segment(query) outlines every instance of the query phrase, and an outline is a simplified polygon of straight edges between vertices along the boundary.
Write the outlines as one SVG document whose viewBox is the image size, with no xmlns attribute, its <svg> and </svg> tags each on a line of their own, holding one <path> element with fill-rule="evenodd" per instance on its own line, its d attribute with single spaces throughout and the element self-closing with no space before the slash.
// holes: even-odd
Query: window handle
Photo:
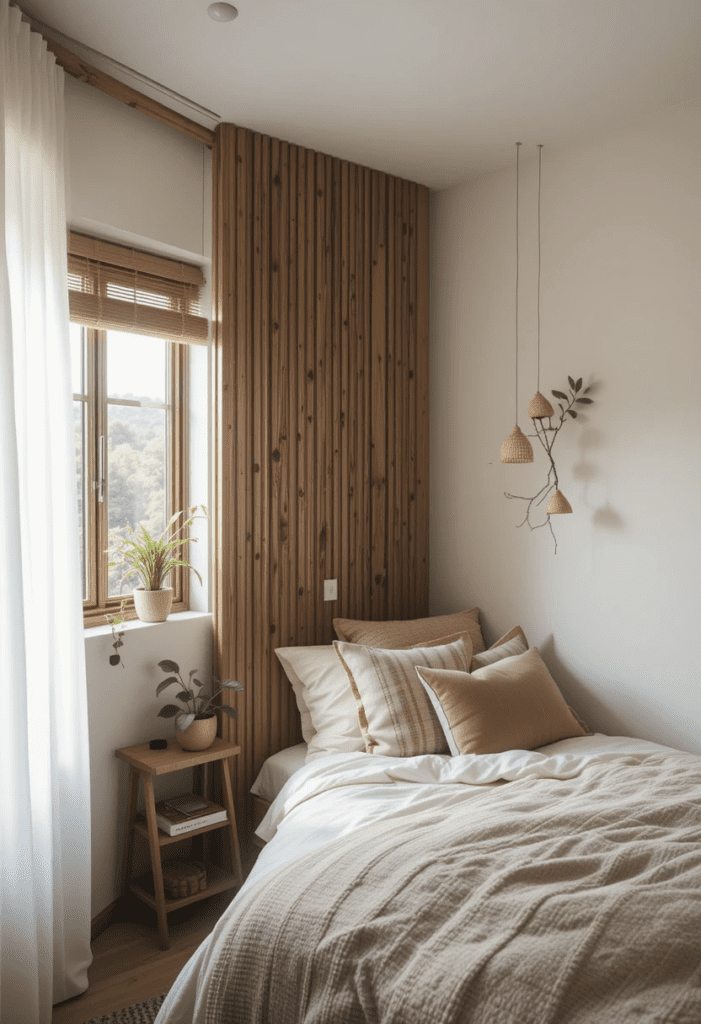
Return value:
<svg viewBox="0 0 701 1024">
<path fill-rule="evenodd" d="M 105 477 L 105 437 L 103 435 L 99 437 L 98 446 L 98 478 L 95 484 L 96 489 L 98 493 L 98 502 L 104 503 Z"/>
</svg>

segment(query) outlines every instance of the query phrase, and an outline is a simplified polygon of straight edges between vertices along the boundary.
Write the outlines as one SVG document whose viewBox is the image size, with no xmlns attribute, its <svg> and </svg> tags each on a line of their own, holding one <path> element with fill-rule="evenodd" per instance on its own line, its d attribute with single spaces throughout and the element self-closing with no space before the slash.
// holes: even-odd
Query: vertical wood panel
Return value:
<svg viewBox="0 0 701 1024">
<path fill-rule="evenodd" d="M 370 377 L 371 395 L 371 451 L 370 456 L 371 478 L 371 585 L 372 589 L 371 618 L 378 620 L 386 619 L 386 501 L 387 452 L 386 437 L 387 390 L 386 344 L 387 340 L 387 276 L 386 247 L 386 175 L 372 171 L 372 257 L 370 274 L 371 292 L 371 373 Z"/>
<path fill-rule="evenodd" d="M 371 620 L 374 582 L 372 574 L 372 460 L 371 455 L 372 433 L 372 203 L 372 171 L 364 167 L 361 172 L 363 184 L 362 201 L 363 247 L 359 255 L 361 262 L 358 271 L 362 281 L 363 296 L 362 305 L 363 395 L 363 474 L 360 481 L 359 498 L 363 505 L 362 573 L 363 585 L 363 617 Z"/>
<path fill-rule="evenodd" d="M 249 788 L 265 757 L 299 738 L 299 718 L 291 691 L 274 654 L 274 647 L 331 642 L 333 616 L 405 618 L 428 611 L 428 190 L 393 177 L 227 125 L 218 126 L 213 154 L 214 238 L 213 269 L 215 431 L 213 545 L 215 660 L 217 672 L 240 679 L 246 690 L 236 699 L 240 720 L 225 723 L 225 732 L 243 746 L 236 777 L 236 802 L 245 823 Z M 323 578 L 339 579 L 339 600 L 323 602 Z"/>
<path fill-rule="evenodd" d="M 417 376 L 416 380 L 417 398 L 417 444 L 416 448 L 417 470 L 416 492 L 417 520 L 415 544 L 417 552 L 417 580 L 415 612 L 418 617 L 426 617 L 429 613 L 428 595 L 429 591 L 429 462 L 430 440 L 429 417 L 429 391 L 430 369 L 429 334 L 429 189 L 418 187 L 417 192 L 417 211 L 415 239 L 417 274 L 416 320 L 417 324 Z"/>
<path fill-rule="evenodd" d="M 387 619 L 396 618 L 396 561 L 395 483 L 396 479 L 395 440 L 395 266 L 395 236 L 394 225 L 395 179 L 388 175 L 385 220 L 387 260 L 386 281 L 386 543 L 385 548 L 386 570 L 385 593 Z"/>
<path fill-rule="evenodd" d="M 416 420 L 416 408 L 417 331 L 416 326 L 417 266 L 415 249 L 416 227 L 416 184 L 409 183 L 408 260 L 409 296 L 408 314 L 409 318 L 409 368 L 408 379 L 409 416 L 408 457 L 407 469 L 409 480 L 409 519 L 407 543 L 410 554 L 409 565 L 410 577 L 412 584 L 409 589 L 409 598 L 408 611 L 409 617 L 416 617 L 416 610 L 419 604 L 416 585 L 417 577 L 417 532 L 416 509 L 416 473 L 417 469 L 416 454 L 417 437 Z"/>
</svg>

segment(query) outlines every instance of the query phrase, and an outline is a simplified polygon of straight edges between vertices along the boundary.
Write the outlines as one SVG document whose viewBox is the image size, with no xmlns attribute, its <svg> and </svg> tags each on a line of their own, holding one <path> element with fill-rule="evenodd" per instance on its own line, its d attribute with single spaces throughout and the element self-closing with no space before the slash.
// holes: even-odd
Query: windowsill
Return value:
<svg viewBox="0 0 701 1024">
<path fill-rule="evenodd" d="M 171 613 L 166 621 L 158 623 L 148 623 L 137 619 L 125 621 L 118 627 L 119 631 L 131 632 L 147 629 L 161 628 L 170 624 L 176 624 L 195 619 L 212 618 L 212 612 L 194 611 Z M 111 634 L 113 628 L 108 624 L 84 628 L 85 640 Z"/>
</svg>

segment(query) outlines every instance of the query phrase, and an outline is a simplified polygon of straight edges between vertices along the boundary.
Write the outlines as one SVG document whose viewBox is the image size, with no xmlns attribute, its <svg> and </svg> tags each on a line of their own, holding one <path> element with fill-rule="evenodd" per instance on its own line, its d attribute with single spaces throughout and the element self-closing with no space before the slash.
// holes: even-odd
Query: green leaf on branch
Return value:
<svg viewBox="0 0 701 1024">
<path fill-rule="evenodd" d="M 585 397 L 581 397 L 577 399 L 576 398 L 577 403 L 586 404 L 593 404 L 593 400 Z"/>
<path fill-rule="evenodd" d="M 560 391 L 556 390 L 552 390 L 552 395 L 557 398 L 560 399 L 567 401 L 567 395 Z"/>
<path fill-rule="evenodd" d="M 576 419 L 578 414 L 574 410 L 570 409 L 566 410 L 570 416 L 575 419 Z"/>
<path fill-rule="evenodd" d="M 580 377 L 577 381 L 574 388 L 575 392 L 579 392 L 581 390 L 582 384 L 582 378 Z"/>
<path fill-rule="evenodd" d="M 176 695 L 176 699 L 184 701 L 188 701 L 192 699 L 192 694 L 186 690 L 182 690 Z"/>
<path fill-rule="evenodd" d="M 180 670 L 178 664 L 171 660 L 165 659 L 158 663 L 158 667 L 165 672 L 179 672 Z"/>
<path fill-rule="evenodd" d="M 179 683 L 180 681 L 177 677 L 172 676 L 159 683 L 157 687 L 156 694 L 158 697 L 163 691 L 163 690 L 174 683 Z"/>
<path fill-rule="evenodd" d="M 575 386 L 575 382 L 573 378 L 570 376 L 568 376 L 568 382 L 570 386 L 573 390 L 576 390 Z"/>
<path fill-rule="evenodd" d="M 242 692 L 244 688 L 242 684 L 235 680 L 227 679 L 220 684 L 223 689 L 232 690 L 238 692 Z"/>
<path fill-rule="evenodd" d="M 232 718 L 238 718 L 238 710 L 227 705 L 221 705 L 216 709 L 221 711 L 229 717 Z"/>
<path fill-rule="evenodd" d="M 172 718 L 182 713 L 182 709 L 175 705 L 165 705 L 158 713 L 158 717 L 167 718 Z"/>
</svg>

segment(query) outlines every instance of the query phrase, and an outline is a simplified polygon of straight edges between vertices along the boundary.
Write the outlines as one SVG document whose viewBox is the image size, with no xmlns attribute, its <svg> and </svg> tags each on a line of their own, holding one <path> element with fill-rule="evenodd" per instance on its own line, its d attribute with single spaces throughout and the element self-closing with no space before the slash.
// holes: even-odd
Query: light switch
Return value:
<svg viewBox="0 0 701 1024">
<path fill-rule="evenodd" d="M 338 588 L 336 579 L 324 580 L 324 601 L 335 601 L 338 597 Z"/>
</svg>

